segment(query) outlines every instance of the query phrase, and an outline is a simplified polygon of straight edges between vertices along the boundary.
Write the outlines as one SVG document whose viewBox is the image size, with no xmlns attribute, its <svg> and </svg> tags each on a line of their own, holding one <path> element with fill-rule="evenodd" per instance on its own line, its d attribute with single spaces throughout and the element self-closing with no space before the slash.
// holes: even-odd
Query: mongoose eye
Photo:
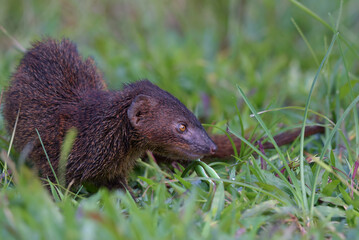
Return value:
<svg viewBox="0 0 359 240">
<path fill-rule="evenodd" d="M 180 133 L 184 133 L 186 131 L 187 127 L 185 124 L 181 123 L 182 124 L 179 124 L 177 128 Z"/>
</svg>

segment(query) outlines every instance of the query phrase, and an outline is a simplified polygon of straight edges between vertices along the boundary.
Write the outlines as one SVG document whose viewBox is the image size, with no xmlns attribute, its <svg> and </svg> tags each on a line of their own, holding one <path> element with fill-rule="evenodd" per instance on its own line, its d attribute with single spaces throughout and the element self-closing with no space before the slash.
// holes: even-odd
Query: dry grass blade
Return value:
<svg viewBox="0 0 359 240">
<path fill-rule="evenodd" d="M 1 25 L 0 24 L 0 29 L 9 39 L 10 37 L 10 39 L 15 47 L 20 51 L 22 52 L 26 52 L 26 50 L 14 37 L 9 34 L 5 28 Z"/>
</svg>

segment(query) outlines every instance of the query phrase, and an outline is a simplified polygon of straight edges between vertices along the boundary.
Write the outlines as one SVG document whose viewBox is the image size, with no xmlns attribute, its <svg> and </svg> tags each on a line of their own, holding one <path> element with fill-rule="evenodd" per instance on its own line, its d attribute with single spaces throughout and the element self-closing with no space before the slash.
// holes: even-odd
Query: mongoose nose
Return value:
<svg viewBox="0 0 359 240">
<path fill-rule="evenodd" d="M 212 145 L 210 148 L 210 153 L 211 155 L 215 154 L 217 150 L 217 146 L 216 145 Z"/>
</svg>

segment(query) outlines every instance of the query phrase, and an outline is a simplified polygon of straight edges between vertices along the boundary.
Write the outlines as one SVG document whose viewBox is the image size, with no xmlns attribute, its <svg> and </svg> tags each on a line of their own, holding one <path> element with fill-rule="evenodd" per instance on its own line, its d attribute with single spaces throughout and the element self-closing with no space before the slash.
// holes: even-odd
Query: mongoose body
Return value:
<svg viewBox="0 0 359 240">
<path fill-rule="evenodd" d="M 34 44 L 25 54 L 12 77 L 9 89 L 5 93 L 3 112 L 9 134 L 15 131 L 14 146 L 19 151 L 25 150 L 30 152 L 29 157 L 35 164 L 42 177 L 55 180 L 49 161 L 57 174 L 61 149 L 65 135 L 70 128 L 77 128 L 77 135 L 65 167 L 65 179 L 67 184 L 71 182 L 75 185 L 85 183 L 112 188 L 122 188 L 127 186 L 127 177 L 138 157 L 144 156 L 147 150 L 152 151 L 160 161 L 191 160 L 203 157 L 206 161 L 214 158 L 229 159 L 234 152 L 231 143 L 225 135 L 212 136 L 214 143 L 194 115 L 175 97 L 146 80 L 124 85 L 123 90 L 109 91 L 101 75 L 91 58 L 85 60 L 79 55 L 75 45 L 69 40 L 58 41 L 51 39 L 45 39 Z M 300 128 L 273 137 L 279 146 L 292 142 L 300 134 Z M 324 128 L 319 125 L 305 128 L 305 136 L 323 132 Z M 242 142 L 238 139 L 234 139 L 235 146 L 239 151 Z M 263 143 L 264 148 L 273 148 L 271 142 Z"/>
<path fill-rule="evenodd" d="M 144 155 L 148 149 L 155 154 L 173 159 L 182 159 L 191 160 L 216 153 L 216 146 L 207 134 L 195 116 L 175 97 L 146 80 L 125 85 L 123 89 L 118 91 L 109 91 L 100 73 L 91 58 L 85 60 L 79 55 L 75 45 L 68 40 L 57 41 L 52 39 L 46 39 L 34 44 L 25 54 L 12 78 L 9 89 L 5 93 L 4 115 L 9 133 L 13 132 L 17 116 L 18 120 L 16 126 L 14 144 L 17 150 L 21 151 L 27 146 L 31 149 L 29 157 L 36 165 L 42 177 L 54 180 L 53 174 L 36 130 L 38 131 L 52 166 L 57 172 L 61 147 L 66 132 L 71 128 L 76 128 L 78 133 L 67 161 L 66 172 L 66 183 L 72 182 L 76 185 L 88 182 L 98 186 L 106 186 L 110 188 L 121 188 L 126 187 L 126 177 L 131 170 L 137 158 Z"/>
</svg>

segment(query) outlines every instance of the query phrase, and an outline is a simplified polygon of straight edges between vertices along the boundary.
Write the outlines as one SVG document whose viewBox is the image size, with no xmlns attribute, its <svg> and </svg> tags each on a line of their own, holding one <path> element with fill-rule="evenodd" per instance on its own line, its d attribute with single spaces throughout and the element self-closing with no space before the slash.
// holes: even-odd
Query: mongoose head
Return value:
<svg viewBox="0 0 359 240">
<path fill-rule="evenodd" d="M 133 128 L 136 133 L 146 144 L 147 149 L 156 154 L 174 159 L 192 160 L 200 158 L 204 156 L 214 154 L 217 148 L 193 113 L 189 110 L 176 98 L 172 95 L 156 86 L 148 81 L 142 81 L 126 86 L 131 88 L 136 86 L 141 86 L 141 90 L 133 100 L 127 111 L 128 117 Z"/>
</svg>

